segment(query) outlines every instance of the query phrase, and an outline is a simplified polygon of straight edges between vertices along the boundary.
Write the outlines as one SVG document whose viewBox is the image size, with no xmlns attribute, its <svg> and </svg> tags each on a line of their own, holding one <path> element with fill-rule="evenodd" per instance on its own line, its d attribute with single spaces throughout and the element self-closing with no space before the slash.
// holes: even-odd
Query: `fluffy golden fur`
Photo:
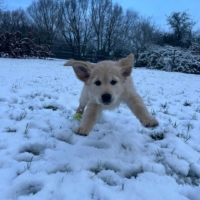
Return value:
<svg viewBox="0 0 200 200">
<path fill-rule="evenodd" d="M 117 107 L 122 103 L 125 103 L 145 127 L 153 127 L 159 125 L 158 121 L 151 116 L 148 111 L 141 98 L 137 93 L 134 87 L 131 75 L 131 73 L 134 63 L 134 57 L 132 53 L 130 55 L 122 59 L 117 62 L 113 61 L 104 61 L 94 64 L 87 62 L 73 60 L 69 60 L 64 66 L 72 66 L 78 79 L 84 82 L 84 85 L 81 94 L 78 107 L 76 113 L 84 114 L 79 127 L 74 130 L 76 134 L 84 135 L 88 135 L 92 129 L 102 111 L 106 109 L 113 109 Z"/>
</svg>

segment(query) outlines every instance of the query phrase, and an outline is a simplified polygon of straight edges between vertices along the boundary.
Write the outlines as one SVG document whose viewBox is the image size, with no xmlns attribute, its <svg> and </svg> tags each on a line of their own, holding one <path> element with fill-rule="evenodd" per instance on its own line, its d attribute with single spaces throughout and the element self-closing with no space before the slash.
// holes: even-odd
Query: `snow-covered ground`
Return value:
<svg viewBox="0 0 200 200">
<path fill-rule="evenodd" d="M 76 136 L 73 131 L 79 122 L 72 119 L 77 107 L 82 84 L 76 77 L 71 67 L 64 67 L 65 60 L 9 59 L 0 58 L 0 200 L 10 199 L 27 200 L 128 200 L 200 200 L 200 76 L 143 69 L 134 69 L 132 74 L 137 90 L 144 100 L 149 110 L 160 122 L 159 127 L 152 129 L 143 128 L 138 120 L 131 113 L 125 105 L 121 105 L 117 110 L 104 112 L 88 137 Z"/>
</svg>

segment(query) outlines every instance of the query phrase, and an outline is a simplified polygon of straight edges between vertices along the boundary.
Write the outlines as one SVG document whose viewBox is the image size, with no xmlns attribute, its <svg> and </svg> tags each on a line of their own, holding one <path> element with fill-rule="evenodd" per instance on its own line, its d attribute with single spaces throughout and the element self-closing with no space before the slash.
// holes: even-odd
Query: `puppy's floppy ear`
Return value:
<svg viewBox="0 0 200 200">
<path fill-rule="evenodd" d="M 72 66 L 76 75 L 78 78 L 79 79 L 84 82 L 86 82 L 88 79 L 90 75 L 90 72 L 92 68 L 92 64 L 90 62 L 86 62 L 78 61 L 72 59 L 70 60 L 66 63 L 63 65 L 68 66 Z"/>
<path fill-rule="evenodd" d="M 64 65 L 65 66 L 72 66 L 72 64 L 76 62 L 74 59 L 71 59 L 67 61 Z"/>
<path fill-rule="evenodd" d="M 118 65 L 122 68 L 122 75 L 125 77 L 129 76 L 131 73 L 132 69 L 134 65 L 134 56 L 131 52 L 131 54 L 127 56 L 128 57 L 122 59 L 118 61 Z"/>
</svg>

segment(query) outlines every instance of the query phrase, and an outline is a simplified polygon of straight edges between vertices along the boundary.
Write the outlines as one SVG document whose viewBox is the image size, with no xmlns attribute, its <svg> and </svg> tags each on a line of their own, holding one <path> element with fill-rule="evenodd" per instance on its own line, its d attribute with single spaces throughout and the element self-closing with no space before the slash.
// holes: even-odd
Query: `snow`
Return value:
<svg viewBox="0 0 200 200">
<path fill-rule="evenodd" d="M 152 46 L 142 53 L 139 56 L 136 63 L 137 66 L 142 67 L 142 66 L 147 67 L 150 69 L 159 69 L 167 71 L 180 72 L 192 74 L 200 74 L 200 64 L 199 49 L 198 45 L 193 45 L 189 48 L 188 49 L 179 47 L 173 47 L 168 45 L 162 46 L 156 45 L 152 45 Z"/>
<path fill-rule="evenodd" d="M 200 200 L 200 185 L 200 90 L 199 83 L 200 77 L 195 75 L 144 69 L 134 69 L 132 74 L 137 91 L 141 95 L 151 114 L 157 118 L 160 124 L 157 128 L 149 129 L 142 127 L 139 121 L 131 113 L 126 106 L 122 105 L 114 111 L 105 111 L 97 122 L 89 136 L 85 137 L 75 135 L 73 131 L 79 122 L 72 119 L 77 107 L 82 84 L 76 77 L 71 67 L 64 67 L 65 60 L 12 59 L 0 58 L 0 178 L 0 200 L 34 200 L 38 199 L 57 200 L 88 200 L 92 199 L 111 200 L 134 199 L 141 200 L 151 199 L 158 200 Z"/>
</svg>

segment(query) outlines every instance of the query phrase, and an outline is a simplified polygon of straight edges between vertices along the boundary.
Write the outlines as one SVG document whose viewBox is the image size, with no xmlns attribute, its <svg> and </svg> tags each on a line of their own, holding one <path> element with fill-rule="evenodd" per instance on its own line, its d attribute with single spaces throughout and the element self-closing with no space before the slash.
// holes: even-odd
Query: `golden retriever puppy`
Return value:
<svg viewBox="0 0 200 200">
<path fill-rule="evenodd" d="M 134 64 L 134 57 L 132 53 L 130 55 L 122 59 L 117 62 L 113 61 L 104 61 L 94 64 L 87 62 L 73 60 L 69 60 L 64 66 L 72 66 L 78 79 L 84 82 L 84 85 L 81 93 L 79 106 L 76 112 L 78 114 L 83 114 L 83 117 L 79 127 L 75 129 L 75 134 L 85 135 L 85 136 L 89 134 L 97 120 L 99 116 L 103 110 L 110 110 L 118 107 L 121 103 L 125 103 L 130 109 L 135 116 L 139 119 L 143 126 L 148 127 L 154 127 L 158 125 L 158 121 L 151 116 L 148 111 L 141 98 L 137 93 L 134 87 L 131 75 L 132 68 Z M 84 113 L 85 106 L 86 108 Z"/>
</svg>

